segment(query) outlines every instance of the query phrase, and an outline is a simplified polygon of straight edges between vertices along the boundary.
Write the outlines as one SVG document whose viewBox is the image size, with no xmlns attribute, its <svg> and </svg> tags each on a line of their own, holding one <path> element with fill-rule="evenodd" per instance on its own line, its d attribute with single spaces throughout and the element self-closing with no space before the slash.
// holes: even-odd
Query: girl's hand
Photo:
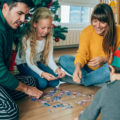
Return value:
<svg viewBox="0 0 120 120">
<path fill-rule="evenodd" d="M 88 66 L 97 67 L 98 67 L 106 62 L 107 62 L 107 58 L 103 57 L 96 57 L 92 59 L 88 62 Z"/>
<path fill-rule="evenodd" d="M 53 75 L 46 72 L 42 72 L 41 76 L 49 81 L 59 79 L 57 77 L 53 76 Z"/>
<path fill-rule="evenodd" d="M 59 68 L 57 68 L 56 70 L 56 74 L 57 73 L 59 78 L 61 78 L 65 77 L 66 73 L 62 70 Z"/>
</svg>

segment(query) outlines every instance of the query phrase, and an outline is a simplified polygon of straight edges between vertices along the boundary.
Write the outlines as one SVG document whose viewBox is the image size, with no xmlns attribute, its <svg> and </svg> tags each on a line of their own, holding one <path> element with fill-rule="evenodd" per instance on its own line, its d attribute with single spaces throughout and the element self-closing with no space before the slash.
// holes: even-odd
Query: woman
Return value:
<svg viewBox="0 0 120 120">
<path fill-rule="evenodd" d="M 41 7 L 36 10 L 31 19 L 30 24 L 26 30 L 22 40 L 23 46 L 23 53 L 20 58 L 20 50 L 18 53 L 16 59 L 17 68 L 21 74 L 30 75 L 37 79 L 38 85 L 37 85 L 39 89 L 44 89 L 48 87 L 54 87 L 58 85 L 59 83 L 59 78 L 63 78 L 65 76 L 65 72 L 60 69 L 56 64 L 54 61 L 53 56 L 53 42 L 51 30 L 52 26 L 52 15 L 48 8 Z"/>
<path fill-rule="evenodd" d="M 107 63 L 111 61 L 111 57 L 114 51 L 118 48 L 120 41 L 120 34 L 119 36 L 120 31 L 120 27 L 116 26 L 115 27 L 115 22 L 113 12 L 111 8 L 108 4 L 98 4 L 94 9 L 92 14 L 91 17 L 91 24 L 82 31 L 80 37 L 80 43 L 79 48 L 75 57 L 75 58 L 72 56 L 61 56 L 59 60 L 59 63 L 64 70 L 70 74 L 74 76 L 73 77 L 74 82 L 83 84 L 86 86 L 98 84 L 107 82 L 110 80 L 108 64 Z M 67 62 L 67 63 L 64 62 L 68 61 Z"/>
</svg>

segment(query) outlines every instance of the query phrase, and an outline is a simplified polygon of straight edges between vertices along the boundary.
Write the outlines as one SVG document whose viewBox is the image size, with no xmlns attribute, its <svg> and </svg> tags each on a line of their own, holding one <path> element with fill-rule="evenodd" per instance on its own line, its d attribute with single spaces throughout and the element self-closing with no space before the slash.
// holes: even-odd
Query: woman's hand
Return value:
<svg viewBox="0 0 120 120">
<path fill-rule="evenodd" d="M 46 79 L 49 81 L 58 79 L 58 77 L 56 77 L 51 74 L 46 72 L 42 72 L 41 77 L 45 78 Z"/>
<path fill-rule="evenodd" d="M 96 57 L 92 59 L 88 62 L 88 66 L 97 67 L 98 67 L 105 63 L 106 61 L 107 63 L 107 58 L 103 57 Z"/>
<path fill-rule="evenodd" d="M 79 83 L 81 82 L 82 74 L 80 67 L 80 64 L 78 63 L 77 62 L 74 73 L 73 74 L 73 78 L 74 82 Z"/>
<path fill-rule="evenodd" d="M 58 67 L 56 70 L 57 75 L 58 73 L 58 78 L 61 78 L 65 77 L 66 73 Z"/>
<path fill-rule="evenodd" d="M 78 120 L 78 117 L 75 117 L 74 120 Z"/>
<path fill-rule="evenodd" d="M 79 83 L 81 82 L 82 75 L 81 70 L 75 70 L 73 74 L 73 78 L 74 82 Z"/>
</svg>

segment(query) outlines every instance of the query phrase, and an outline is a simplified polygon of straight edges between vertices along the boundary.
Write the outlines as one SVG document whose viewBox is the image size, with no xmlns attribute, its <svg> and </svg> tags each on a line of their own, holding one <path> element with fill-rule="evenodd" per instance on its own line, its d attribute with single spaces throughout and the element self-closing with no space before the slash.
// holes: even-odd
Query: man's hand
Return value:
<svg viewBox="0 0 120 120">
<path fill-rule="evenodd" d="M 43 92 L 39 90 L 35 87 L 29 86 L 27 86 L 27 88 L 25 92 L 27 95 L 34 97 L 38 99 L 42 96 Z"/>
<path fill-rule="evenodd" d="M 22 92 L 23 92 L 28 95 L 34 97 L 38 99 L 39 98 L 42 96 L 43 92 L 41 91 L 35 87 L 26 85 L 21 82 L 19 82 L 19 84 L 17 88 L 15 89 Z"/>
</svg>

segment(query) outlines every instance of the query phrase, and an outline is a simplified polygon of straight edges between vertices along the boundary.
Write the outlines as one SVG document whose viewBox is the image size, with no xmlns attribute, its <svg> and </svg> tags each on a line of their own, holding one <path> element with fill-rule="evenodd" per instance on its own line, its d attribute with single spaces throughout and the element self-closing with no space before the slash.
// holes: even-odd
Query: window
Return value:
<svg viewBox="0 0 120 120">
<path fill-rule="evenodd" d="M 89 23 L 89 8 L 87 7 L 79 7 L 71 6 L 70 9 L 70 23 Z"/>
<path fill-rule="evenodd" d="M 61 24 L 65 24 L 67 27 L 72 28 L 70 27 L 74 28 L 76 26 L 77 28 L 79 23 L 79 27 L 83 25 L 87 25 L 90 24 L 90 18 L 93 8 L 91 7 L 85 6 L 87 7 L 81 6 L 75 6 L 65 5 L 61 5 Z"/>
</svg>

